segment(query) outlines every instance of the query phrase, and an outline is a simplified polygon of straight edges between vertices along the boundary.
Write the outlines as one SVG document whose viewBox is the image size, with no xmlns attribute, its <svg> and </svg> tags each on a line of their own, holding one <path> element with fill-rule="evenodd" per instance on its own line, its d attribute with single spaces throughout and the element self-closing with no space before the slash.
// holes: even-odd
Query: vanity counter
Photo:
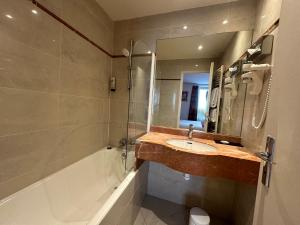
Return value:
<svg viewBox="0 0 300 225">
<path fill-rule="evenodd" d="M 167 143 L 168 140 L 173 139 L 188 140 L 187 136 L 182 136 L 164 133 L 151 132 L 139 138 L 139 144 L 136 145 L 137 168 L 144 161 L 153 161 L 161 163 L 171 168 L 181 172 L 199 176 L 203 176 L 222 177 L 251 184 L 256 185 L 258 180 L 260 165 L 261 160 L 249 152 L 246 148 L 228 145 L 218 144 L 211 140 L 195 138 L 191 140 L 212 146 L 217 149 L 212 152 L 202 152 L 176 147 Z"/>
</svg>

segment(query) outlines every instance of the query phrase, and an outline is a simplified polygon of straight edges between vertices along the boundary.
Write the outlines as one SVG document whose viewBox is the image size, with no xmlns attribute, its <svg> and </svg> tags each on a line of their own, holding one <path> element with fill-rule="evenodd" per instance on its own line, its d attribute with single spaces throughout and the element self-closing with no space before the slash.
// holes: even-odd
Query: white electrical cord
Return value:
<svg viewBox="0 0 300 225">
<path fill-rule="evenodd" d="M 272 74 L 270 74 L 270 76 L 268 86 L 266 97 L 265 101 L 262 115 L 258 124 L 257 126 L 256 123 L 256 114 L 258 99 L 256 99 L 253 112 L 252 123 L 253 128 L 258 129 L 262 128 L 262 127 L 264 124 L 266 117 L 268 109 L 269 103 L 270 94 L 272 81 Z"/>
</svg>

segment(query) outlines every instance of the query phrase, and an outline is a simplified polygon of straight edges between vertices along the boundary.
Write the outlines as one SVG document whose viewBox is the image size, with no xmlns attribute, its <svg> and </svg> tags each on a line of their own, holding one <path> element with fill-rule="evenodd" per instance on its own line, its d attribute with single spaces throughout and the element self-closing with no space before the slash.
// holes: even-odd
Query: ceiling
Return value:
<svg viewBox="0 0 300 225">
<path fill-rule="evenodd" d="M 209 73 L 200 73 L 194 74 L 196 73 L 191 73 L 189 74 L 184 74 L 184 77 L 183 82 L 186 83 L 190 83 L 202 85 L 208 85 L 209 79 Z"/>
<path fill-rule="evenodd" d="M 221 33 L 212 35 L 204 36 L 195 36 L 179 38 L 168 39 L 158 40 L 157 43 L 157 49 L 156 51 L 158 60 L 166 60 L 185 59 L 208 58 L 217 58 L 221 56 L 224 52 L 226 48 L 229 44 L 236 32 L 228 32 L 226 33 Z M 198 48 L 200 44 L 203 48 L 199 52 Z"/>
<path fill-rule="evenodd" d="M 207 6 L 226 3 L 230 2 L 239 1 L 237 0 L 96 0 L 108 15 L 109 15 L 111 19 L 115 21 L 129 19 L 159 14 L 188 9 Z"/>
</svg>

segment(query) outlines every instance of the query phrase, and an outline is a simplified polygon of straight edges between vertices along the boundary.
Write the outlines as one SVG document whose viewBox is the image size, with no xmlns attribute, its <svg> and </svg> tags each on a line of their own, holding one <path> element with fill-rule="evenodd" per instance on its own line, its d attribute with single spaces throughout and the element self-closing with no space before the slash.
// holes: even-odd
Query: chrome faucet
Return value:
<svg viewBox="0 0 300 225">
<path fill-rule="evenodd" d="M 190 124 L 189 127 L 188 135 L 188 139 L 192 139 L 193 137 L 193 133 L 194 127 L 193 129 L 193 124 Z"/>
</svg>

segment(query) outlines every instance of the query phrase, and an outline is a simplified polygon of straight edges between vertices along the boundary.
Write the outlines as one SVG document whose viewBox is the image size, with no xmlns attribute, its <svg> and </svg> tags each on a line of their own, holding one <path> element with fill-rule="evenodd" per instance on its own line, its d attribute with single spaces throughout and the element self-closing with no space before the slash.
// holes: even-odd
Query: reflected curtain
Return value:
<svg viewBox="0 0 300 225">
<path fill-rule="evenodd" d="M 207 101 L 208 89 L 206 88 L 200 87 L 199 90 L 198 103 L 198 107 L 197 120 L 200 121 L 204 121 L 206 119 L 207 105 Z"/>
<path fill-rule="evenodd" d="M 197 121 L 198 104 L 199 90 L 198 86 L 193 86 L 192 88 L 190 104 L 189 111 L 188 120 Z"/>
</svg>

